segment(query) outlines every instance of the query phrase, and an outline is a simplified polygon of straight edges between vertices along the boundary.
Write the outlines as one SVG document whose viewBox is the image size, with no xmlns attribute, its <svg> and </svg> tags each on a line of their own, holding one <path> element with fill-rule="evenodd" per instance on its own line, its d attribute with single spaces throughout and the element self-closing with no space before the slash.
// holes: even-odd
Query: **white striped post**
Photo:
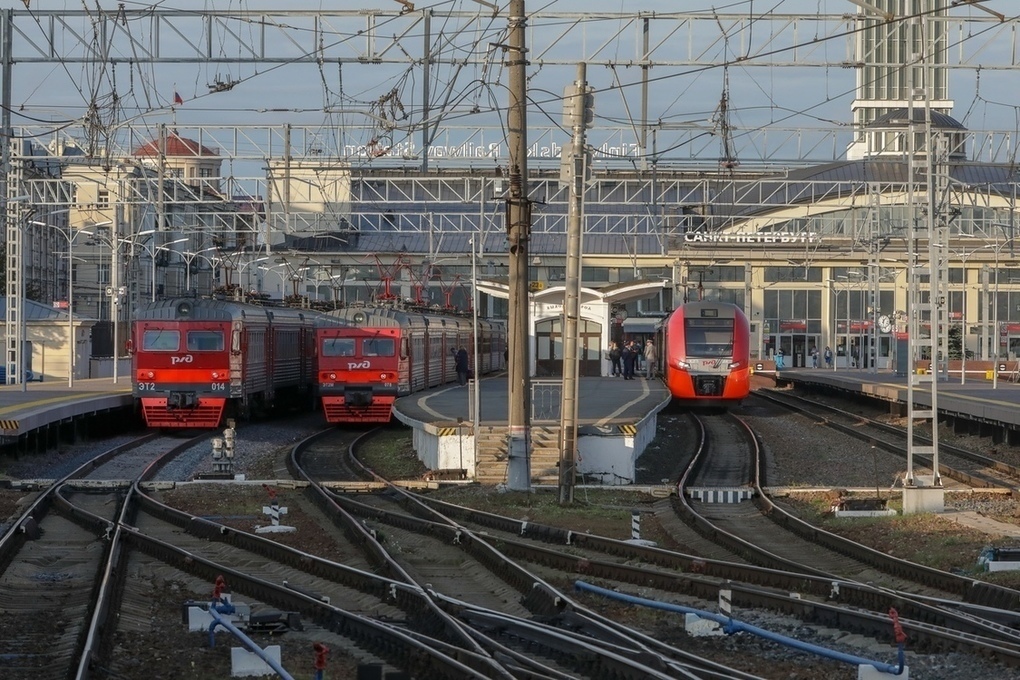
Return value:
<svg viewBox="0 0 1020 680">
<path fill-rule="evenodd" d="M 719 607 L 720 613 L 728 618 L 732 618 L 732 591 L 729 589 L 720 589 L 719 594 Z"/>
<path fill-rule="evenodd" d="M 640 540 L 640 512 L 637 510 L 633 510 L 632 513 L 631 529 L 632 539 L 635 540 Z"/>
</svg>

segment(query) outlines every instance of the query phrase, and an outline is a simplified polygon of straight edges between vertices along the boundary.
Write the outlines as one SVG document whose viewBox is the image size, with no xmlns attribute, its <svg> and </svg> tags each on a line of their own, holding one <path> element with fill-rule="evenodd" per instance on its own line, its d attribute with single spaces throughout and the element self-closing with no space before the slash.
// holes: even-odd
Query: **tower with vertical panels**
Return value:
<svg viewBox="0 0 1020 680">
<path fill-rule="evenodd" d="M 912 89 L 922 88 L 927 91 L 932 113 L 949 115 L 955 102 L 948 98 L 948 70 L 945 66 L 948 52 L 946 25 L 939 18 L 945 16 L 949 0 L 869 0 L 870 8 L 859 7 L 856 17 L 857 26 L 863 29 L 858 33 L 856 48 L 856 96 L 851 106 L 855 136 L 847 150 L 847 160 L 860 160 L 870 155 L 866 130 L 874 122 L 892 112 L 908 107 Z M 923 55 L 923 63 L 906 66 Z M 923 17 L 922 21 L 906 20 L 911 16 Z M 914 68 L 914 74 L 908 74 L 907 68 Z"/>
</svg>

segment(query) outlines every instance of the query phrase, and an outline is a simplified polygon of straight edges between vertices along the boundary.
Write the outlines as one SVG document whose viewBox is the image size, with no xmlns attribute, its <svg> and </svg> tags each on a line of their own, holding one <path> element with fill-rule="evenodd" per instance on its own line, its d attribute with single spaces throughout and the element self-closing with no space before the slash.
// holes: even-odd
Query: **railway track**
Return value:
<svg viewBox="0 0 1020 680">
<path fill-rule="evenodd" d="M 58 481 L 30 483 L 34 496 L 24 511 L 0 539 L 0 564 L 4 565 L 0 590 L 0 631 L 6 644 L 0 667 L 5 678 L 63 678 L 80 676 L 84 671 L 78 660 L 90 658 L 90 643 L 102 612 L 108 610 L 110 592 L 105 585 L 114 560 L 112 531 L 123 504 L 125 490 L 131 479 L 140 475 L 162 457 L 191 446 L 195 440 L 184 441 L 145 435 L 101 454 Z"/>
<path fill-rule="evenodd" d="M 759 390 L 754 393 L 754 397 L 785 408 L 833 430 L 868 443 L 874 447 L 906 459 L 907 451 L 907 435 L 905 429 L 885 423 L 815 400 L 810 400 L 781 390 Z M 1010 491 L 1020 485 L 1020 468 L 973 451 L 941 442 L 939 446 L 939 474 L 966 486 L 980 489 Z M 927 454 L 916 454 L 915 458 L 931 470 L 932 458 Z M 917 441 L 930 444 L 931 438 L 915 437 Z"/>
<path fill-rule="evenodd" d="M 550 580 L 568 573 L 581 573 L 587 576 L 661 589 L 663 593 L 696 593 L 705 599 L 718 594 L 719 582 L 689 577 L 691 572 L 725 572 L 726 578 L 733 578 L 741 566 L 709 564 L 703 560 L 656 549 L 638 546 L 498 517 L 464 508 L 437 504 L 426 497 L 421 501 L 433 507 L 441 507 L 445 517 L 456 518 L 458 526 L 467 527 L 469 522 L 488 529 L 497 528 L 506 534 L 495 539 L 501 551 L 531 563 L 554 567 Z M 804 567 L 783 576 L 789 581 L 780 584 L 770 579 L 769 587 L 790 587 L 793 580 L 798 582 L 798 593 L 812 592 L 815 598 L 807 605 L 802 595 L 777 598 L 754 586 L 739 585 L 741 603 L 746 605 L 801 612 L 807 620 L 840 621 L 851 630 L 867 630 L 878 636 L 888 636 L 891 624 L 886 613 L 890 601 L 902 601 L 903 595 L 868 584 L 836 583 L 828 574 L 812 579 L 804 576 Z M 1017 661 L 1016 637 L 1012 630 L 987 621 L 975 621 L 975 617 L 945 611 L 922 601 L 905 603 L 902 608 L 918 617 L 907 625 L 915 636 L 934 646 L 957 646 L 962 638 L 969 636 L 976 651 L 983 654 L 995 649 L 1009 664 Z M 405 522 L 413 524 L 415 520 L 390 510 L 380 510 L 376 503 L 358 503 L 351 511 L 392 526 Z M 539 550 L 525 541 L 509 538 L 515 534 L 570 546 L 563 550 Z M 634 565 L 638 561 L 668 565 L 687 571 L 687 575 L 668 574 Z M 747 584 L 761 583 L 767 570 L 748 568 L 740 575 Z M 575 554 L 585 550 L 601 551 L 619 559 L 595 560 L 589 553 Z M 872 613 L 851 612 L 847 607 L 859 608 L 864 603 L 871 604 Z M 749 466 L 723 464 L 718 468 L 729 471 L 745 469 Z M 723 428 L 716 437 L 721 441 L 733 442 Z M 832 605 L 824 600 L 844 601 L 848 606 Z M 731 474 L 723 474 L 726 484 L 735 482 Z"/>
<path fill-rule="evenodd" d="M 696 609 L 716 600 L 722 587 L 732 590 L 734 606 L 792 613 L 817 624 L 888 639 L 890 626 L 885 607 L 895 597 L 915 645 L 928 649 L 955 647 L 967 636 L 969 648 L 1011 664 L 1018 652 L 1011 628 L 990 623 L 974 606 L 963 613 L 943 604 L 841 579 L 834 594 L 832 577 L 764 568 L 734 560 L 718 560 L 501 517 L 441 502 L 431 481 L 391 485 L 336 454 L 352 443 L 312 439 L 289 465 L 296 478 L 286 495 L 294 512 L 316 519 L 316 547 L 332 545 L 317 555 L 231 525 L 227 517 L 201 517 L 160 506 L 161 496 L 176 493 L 169 482 L 120 484 L 116 492 L 103 477 L 128 479 L 126 471 L 100 475 L 63 494 L 75 527 L 117 547 L 120 558 L 91 566 L 96 579 L 81 582 L 107 594 L 95 605 L 96 621 L 71 637 L 85 639 L 82 678 L 101 666 L 129 676 L 133 661 L 111 653 L 110 634 L 124 637 L 151 624 L 153 594 L 137 579 L 117 578 L 117 573 L 156 574 L 166 582 L 187 583 L 203 600 L 219 575 L 250 605 L 293 613 L 304 621 L 308 634 L 324 636 L 347 664 L 370 663 L 448 677 L 757 677 L 682 649 L 648 628 L 600 613 L 599 597 L 582 587 L 584 582 L 625 592 L 629 587 L 664 604 L 681 599 Z M 734 484 L 755 466 L 733 460 L 700 477 L 698 484 Z M 720 427 L 712 437 L 740 455 L 732 431 Z M 141 478 L 155 474 L 158 466 L 137 464 Z M 119 497 L 125 497 L 125 510 L 113 510 Z M 671 507 L 669 500 L 660 502 L 659 515 Z M 662 623 L 675 613 L 651 619 Z"/>
</svg>

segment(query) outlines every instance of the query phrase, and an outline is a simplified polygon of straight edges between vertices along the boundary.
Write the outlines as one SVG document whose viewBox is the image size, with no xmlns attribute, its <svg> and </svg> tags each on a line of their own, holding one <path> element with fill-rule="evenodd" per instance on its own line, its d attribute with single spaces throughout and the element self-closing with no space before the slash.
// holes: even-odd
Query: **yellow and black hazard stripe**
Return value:
<svg viewBox="0 0 1020 680">
<path fill-rule="evenodd" d="M 636 435 L 637 429 L 635 425 L 631 425 L 619 425 L 618 427 L 619 431 L 625 435 L 629 435 L 631 436 Z"/>
<path fill-rule="evenodd" d="M 457 434 L 462 428 L 450 427 L 444 427 L 442 428 L 437 428 L 437 432 L 438 436 L 453 436 Z"/>
<path fill-rule="evenodd" d="M 0 429 L 6 432 L 15 431 L 19 429 L 20 425 L 18 420 L 4 419 L 0 419 Z"/>
</svg>

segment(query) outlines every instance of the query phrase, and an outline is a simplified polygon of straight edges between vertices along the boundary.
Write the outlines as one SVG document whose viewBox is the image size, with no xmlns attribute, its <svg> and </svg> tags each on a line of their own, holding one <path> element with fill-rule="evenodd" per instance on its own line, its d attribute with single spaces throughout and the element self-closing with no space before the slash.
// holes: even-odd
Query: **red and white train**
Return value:
<svg viewBox="0 0 1020 680">
<path fill-rule="evenodd" d="M 327 423 L 385 423 L 391 420 L 393 402 L 399 397 L 457 380 L 455 352 L 461 348 L 467 349 L 470 370 L 478 375 L 505 368 L 506 330 L 502 324 L 478 320 L 478 356 L 473 360 L 474 343 L 472 319 L 453 315 L 412 311 L 394 307 L 380 306 L 336 310 L 328 314 L 342 322 L 339 326 L 322 326 L 317 330 L 318 372 L 318 389 Z"/>
<path fill-rule="evenodd" d="M 315 328 L 319 323 L 336 323 L 318 312 L 283 307 L 261 306 L 220 300 L 187 298 L 155 301 L 138 308 L 133 321 L 131 345 L 133 394 L 148 426 L 164 428 L 216 428 L 226 415 L 243 419 L 281 407 L 314 405 L 315 375 Z"/>
<path fill-rule="evenodd" d="M 719 302 L 699 301 L 685 304 L 676 309 L 659 326 L 657 335 L 664 381 L 676 404 L 696 406 L 724 407 L 738 404 L 748 396 L 750 388 L 750 330 L 747 318 L 736 305 Z"/>
</svg>

